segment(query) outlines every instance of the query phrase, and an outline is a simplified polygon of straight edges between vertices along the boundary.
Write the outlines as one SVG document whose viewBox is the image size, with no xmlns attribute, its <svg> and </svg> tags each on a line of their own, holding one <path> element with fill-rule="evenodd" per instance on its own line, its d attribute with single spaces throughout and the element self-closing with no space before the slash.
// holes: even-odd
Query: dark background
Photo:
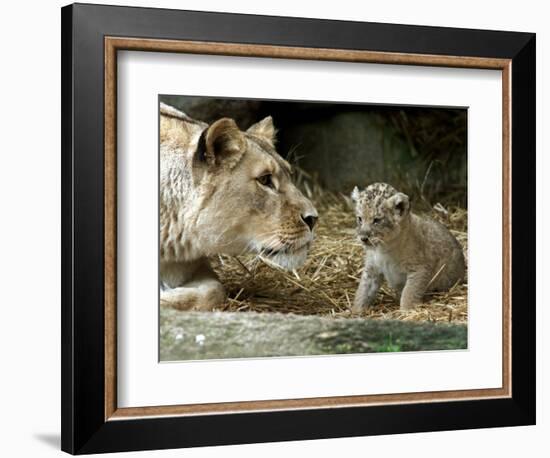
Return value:
<svg viewBox="0 0 550 458">
<path fill-rule="evenodd" d="M 210 123 L 222 117 L 232 117 L 243 131 L 266 116 L 271 115 L 278 131 L 277 144 L 279 153 L 315 177 L 321 186 L 328 190 L 348 194 L 354 186 L 364 187 L 373 182 L 383 181 L 410 195 L 418 203 L 431 206 L 437 203 L 467 208 L 467 110 L 463 109 L 315 102 L 301 102 L 162 95 L 160 100 L 185 112 L 191 117 Z"/>
</svg>

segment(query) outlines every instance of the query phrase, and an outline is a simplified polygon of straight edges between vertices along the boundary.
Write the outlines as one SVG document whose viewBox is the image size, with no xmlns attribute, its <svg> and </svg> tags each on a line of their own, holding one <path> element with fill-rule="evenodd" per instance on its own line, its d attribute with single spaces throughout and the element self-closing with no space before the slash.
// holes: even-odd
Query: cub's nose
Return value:
<svg viewBox="0 0 550 458">
<path fill-rule="evenodd" d="M 362 233 L 364 234 L 359 234 L 359 238 L 364 245 L 370 246 L 373 244 L 371 239 L 368 234 Z"/>
<path fill-rule="evenodd" d="M 308 226 L 310 230 L 313 230 L 318 218 L 316 215 L 311 214 L 307 214 L 305 215 L 301 215 L 301 218 L 304 223 Z"/>
</svg>

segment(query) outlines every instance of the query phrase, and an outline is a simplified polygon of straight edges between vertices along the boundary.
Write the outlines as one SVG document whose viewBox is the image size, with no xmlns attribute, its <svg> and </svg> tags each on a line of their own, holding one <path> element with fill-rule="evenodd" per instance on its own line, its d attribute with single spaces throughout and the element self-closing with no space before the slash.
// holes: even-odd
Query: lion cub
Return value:
<svg viewBox="0 0 550 458">
<path fill-rule="evenodd" d="M 364 268 L 354 301 L 353 312 L 359 312 L 372 303 L 384 278 L 392 289 L 400 296 L 400 310 L 408 310 L 421 303 L 424 295 L 428 291 L 444 291 L 463 280 L 465 272 L 465 262 L 461 246 L 445 226 L 434 220 L 416 215 L 410 211 L 410 205 L 408 196 L 395 190 L 392 186 L 384 183 L 374 183 L 362 191 L 355 187 L 351 195 L 355 205 L 358 238 L 364 243 L 366 251 Z"/>
</svg>

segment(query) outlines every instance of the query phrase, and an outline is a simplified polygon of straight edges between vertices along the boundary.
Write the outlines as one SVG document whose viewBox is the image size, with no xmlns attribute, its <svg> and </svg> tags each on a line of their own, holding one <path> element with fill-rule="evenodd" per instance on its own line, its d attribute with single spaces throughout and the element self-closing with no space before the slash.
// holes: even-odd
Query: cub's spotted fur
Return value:
<svg viewBox="0 0 550 458">
<path fill-rule="evenodd" d="M 410 211 L 409 197 L 385 183 L 375 183 L 360 191 L 356 186 L 351 195 L 355 205 L 358 238 L 364 243 L 366 252 L 364 268 L 354 302 L 353 311 L 358 312 L 372 304 L 384 278 L 400 299 L 400 309 L 409 310 L 421 302 L 426 291 L 445 291 L 463 280 L 465 272 L 465 262 L 461 246 L 445 226 L 427 217 L 416 215 Z"/>
</svg>

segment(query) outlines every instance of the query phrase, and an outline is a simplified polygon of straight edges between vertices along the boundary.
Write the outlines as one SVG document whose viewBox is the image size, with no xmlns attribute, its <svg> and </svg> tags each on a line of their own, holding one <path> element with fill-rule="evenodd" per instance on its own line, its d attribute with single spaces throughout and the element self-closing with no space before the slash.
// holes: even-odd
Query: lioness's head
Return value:
<svg viewBox="0 0 550 458">
<path fill-rule="evenodd" d="M 202 132 L 193 161 L 193 177 L 200 200 L 196 225 L 201 234 L 201 242 L 208 254 L 226 254 L 237 255 L 249 252 L 261 254 L 280 266 L 289 270 L 297 268 L 305 261 L 313 236 L 313 230 L 318 216 L 315 207 L 293 184 L 291 166 L 275 150 L 275 130 L 271 116 L 267 117 L 245 131 L 241 131 L 233 120 L 228 118 L 219 119 Z"/>
<path fill-rule="evenodd" d="M 366 246 L 375 246 L 388 243 L 398 238 L 410 215 L 410 206 L 408 196 L 396 190 L 388 184 L 384 183 L 375 183 L 370 185 L 361 192 L 356 186 L 351 195 L 351 197 L 355 204 L 355 208 L 357 227 L 357 236 Z"/>
</svg>

